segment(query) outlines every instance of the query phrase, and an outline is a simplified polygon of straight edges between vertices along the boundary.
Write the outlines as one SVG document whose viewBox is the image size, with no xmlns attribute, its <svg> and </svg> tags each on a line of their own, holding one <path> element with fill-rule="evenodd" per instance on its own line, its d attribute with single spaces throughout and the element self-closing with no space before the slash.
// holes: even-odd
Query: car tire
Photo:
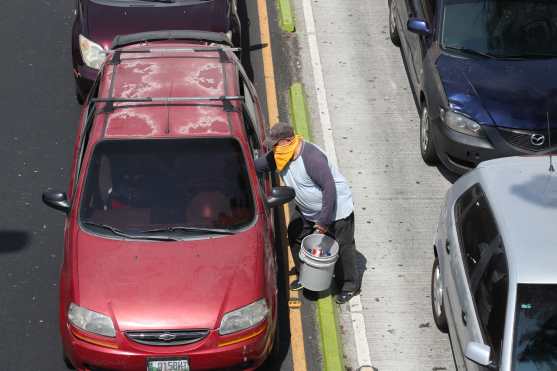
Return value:
<svg viewBox="0 0 557 371">
<path fill-rule="evenodd" d="M 280 358 L 281 351 L 280 330 L 279 324 L 277 318 L 277 323 L 275 329 L 275 333 L 273 339 L 273 345 L 268 358 L 272 365 L 273 364 L 279 362 Z"/>
<path fill-rule="evenodd" d="M 64 353 L 63 358 L 64 362 L 67 368 L 67 369 L 71 370 L 75 370 L 75 368 L 67 356 Z"/>
<path fill-rule="evenodd" d="M 445 310 L 444 306 L 443 291 L 443 287 L 441 275 L 438 258 L 436 257 L 433 264 L 431 283 L 431 297 L 432 311 L 435 323 L 439 330 L 445 333 L 448 333 L 448 328 Z"/>
<path fill-rule="evenodd" d="M 392 42 L 395 46 L 400 47 L 400 37 L 396 24 L 395 18 L 394 0 L 390 0 L 389 3 L 389 32 L 390 38 Z"/>
<path fill-rule="evenodd" d="M 79 105 L 83 105 L 85 101 L 85 96 L 81 93 L 79 87 L 78 89 L 77 83 L 75 87 L 75 92 L 76 100 Z"/>
<path fill-rule="evenodd" d="M 435 144 L 433 138 L 433 132 L 431 126 L 431 121 L 428 108 L 426 103 L 424 102 L 422 106 L 420 117 L 419 139 L 420 145 L 420 152 L 424 162 L 430 166 L 438 164 L 438 159 L 435 148 Z"/>
</svg>

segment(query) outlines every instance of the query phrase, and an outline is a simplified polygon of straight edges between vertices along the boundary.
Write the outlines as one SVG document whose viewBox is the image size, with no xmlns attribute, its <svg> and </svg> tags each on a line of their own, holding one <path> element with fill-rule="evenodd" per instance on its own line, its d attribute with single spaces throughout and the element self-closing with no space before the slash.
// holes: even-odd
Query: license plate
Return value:
<svg viewBox="0 0 557 371">
<path fill-rule="evenodd" d="M 147 366 L 147 371 L 190 371 L 188 360 L 186 359 L 172 359 L 170 360 L 149 360 Z"/>
</svg>

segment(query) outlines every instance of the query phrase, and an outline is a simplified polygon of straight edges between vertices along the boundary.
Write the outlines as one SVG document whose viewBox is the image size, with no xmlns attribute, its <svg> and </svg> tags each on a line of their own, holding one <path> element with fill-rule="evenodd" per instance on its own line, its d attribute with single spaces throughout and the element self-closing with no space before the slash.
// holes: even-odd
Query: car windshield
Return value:
<svg viewBox="0 0 557 371">
<path fill-rule="evenodd" d="M 470 51 L 499 58 L 545 58 L 557 56 L 557 1 L 551 0 L 446 0 L 443 11 L 443 25 L 441 35 L 441 44 L 444 49 L 459 49 L 465 52 Z"/>
<path fill-rule="evenodd" d="M 107 140 L 96 145 L 89 167 L 80 210 L 80 220 L 84 228 L 99 233 L 111 235 L 139 235 L 156 232 L 165 232 L 175 234 L 197 232 L 202 234 L 216 231 L 231 232 L 251 224 L 255 214 L 253 199 L 245 161 L 239 143 L 233 138 L 205 138 L 201 139 L 160 140 Z"/>
<path fill-rule="evenodd" d="M 514 358 L 514 371 L 550 371 L 557 370 L 557 285 L 529 284 L 519 284 L 517 290 L 517 300 L 515 321 Z"/>
</svg>

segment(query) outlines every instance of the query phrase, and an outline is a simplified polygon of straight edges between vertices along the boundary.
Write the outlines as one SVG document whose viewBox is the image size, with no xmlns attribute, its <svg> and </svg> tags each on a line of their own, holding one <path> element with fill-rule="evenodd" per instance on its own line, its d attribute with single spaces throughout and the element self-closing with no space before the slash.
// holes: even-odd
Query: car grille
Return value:
<svg viewBox="0 0 557 371">
<path fill-rule="evenodd" d="M 170 331 L 150 331 L 140 332 L 132 331 L 126 332 L 126 336 L 131 340 L 140 344 L 160 346 L 172 346 L 190 344 L 199 341 L 208 336 L 209 332 L 208 330 L 194 330 L 178 331 L 172 330 Z"/>
<path fill-rule="evenodd" d="M 519 130 L 502 128 L 498 128 L 499 132 L 506 141 L 512 145 L 521 149 L 533 152 L 537 152 L 545 150 L 549 148 L 549 136 L 547 130 Z M 551 129 L 551 138 L 554 146 L 557 142 L 557 129 Z M 536 145 L 534 139 L 540 139 L 543 135 L 543 143 Z"/>
</svg>

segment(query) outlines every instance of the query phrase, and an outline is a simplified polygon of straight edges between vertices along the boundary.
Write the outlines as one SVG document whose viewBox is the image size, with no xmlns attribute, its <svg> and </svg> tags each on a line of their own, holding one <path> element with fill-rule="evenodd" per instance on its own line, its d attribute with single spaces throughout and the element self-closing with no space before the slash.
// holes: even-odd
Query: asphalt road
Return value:
<svg viewBox="0 0 557 371">
<path fill-rule="evenodd" d="M 3 56 L 0 62 L 2 93 L 0 108 L 4 118 L 2 124 L 4 131 L 0 137 L 0 169 L 3 175 L 0 185 L 0 298 L 0 370 L 14 371 L 29 370 L 64 370 L 58 326 L 58 277 L 63 248 L 63 216 L 41 204 L 41 192 L 47 188 L 66 189 L 69 179 L 69 169 L 80 106 L 76 103 L 71 68 L 70 39 L 74 1 L 70 0 L 18 1 L 6 2 L 0 14 L 0 34 L 4 35 Z M 257 13 L 255 1 L 249 1 L 244 13 L 245 19 L 249 18 L 249 43 L 255 46 L 258 42 Z M 291 369 L 287 312 L 283 310 L 282 337 L 284 360 L 281 370 Z M 253 51 L 252 62 L 257 90 L 263 92 L 260 53 Z"/>
</svg>

